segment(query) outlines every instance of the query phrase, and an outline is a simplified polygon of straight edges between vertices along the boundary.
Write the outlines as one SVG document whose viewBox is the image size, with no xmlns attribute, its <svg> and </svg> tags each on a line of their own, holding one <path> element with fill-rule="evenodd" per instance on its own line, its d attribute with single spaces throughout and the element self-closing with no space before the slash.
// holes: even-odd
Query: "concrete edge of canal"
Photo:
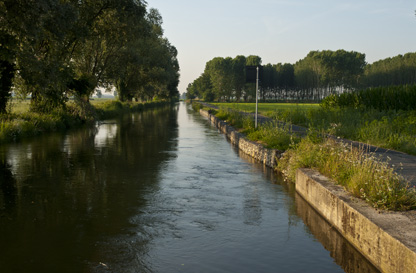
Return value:
<svg viewBox="0 0 416 273">
<path fill-rule="evenodd" d="M 382 272 L 416 272 L 416 214 L 412 212 L 386 212 L 376 210 L 361 200 L 352 196 L 341 187 L 334 184 L 327 178 L 312 169 L 298 169 L 296 177 L 296 191 L 316 210 L 372 263 Z M 232 127 L 223 121 L 201 109 L 200 114 L 204 116 L 229 138 L 232 144 L 237 146 L 240 150 L 270 167 L 274 167 L 282 152 L 265 148 L 259 144 L 246 139 Z"/>
</svg>

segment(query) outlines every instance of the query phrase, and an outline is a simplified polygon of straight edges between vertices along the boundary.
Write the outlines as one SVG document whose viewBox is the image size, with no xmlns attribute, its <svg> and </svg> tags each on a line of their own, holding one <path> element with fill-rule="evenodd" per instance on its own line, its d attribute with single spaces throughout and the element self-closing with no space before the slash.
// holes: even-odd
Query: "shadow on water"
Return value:
<svg viewBox="0 0 416 273">
<path fill-rule="evenodd" d="M 331 257 L 333 257 L 336 263 L 340 265 L 346 273 L 373 273 L 380 272 L 370 262 L 347 241 L 342 236 L 337 230 L 333 227 L 319 214 L 298 194 L 296 194 L 295 199 L 297 212 L 316 239 L 330 252 Z"/>
<path fill-rule="evenodd" d="M 272 171 L 272 169 L 262 164 L 259 164 L 257 161 L 235 148 L 234 149 L 240 157 L 262 169 L 264 174 L 273 182 L 282 186 L 282 190 L 291 198 L 285 203 L 288 210 L 288 219 L 289 223 L 296 224 L 301 218 L 307 228 L 307 232 L 311 233 L 330 253 L 331 256 L 338 265 L 347 273 L 376 273 L 381 272 L 371 263 L 353 246 L 313 208 L 296 192 L 295 183 L 286 183 L 280 175 Z"/>
<path fill-rule="evenodd" d="M 0 146 L 0 271 L 4 273 L 11 272 L 90 272 L 94 267 L 104 271 L 105 265 L 101 262 L 108 249 L 100 243 L 113 234 L 128 232 L 128 227 L 132 225 L 129 220 L 133 213 L 147 202 L 146 193 L 158 187 L 159 169 L 172 155 L 163 151 L 176 149 L 178 129 L 176 106 L 123 116 L 120 120 L 107 121 L 94 128 L 85 129 L 62 135 L 58 134 L 41 137 L 35 140 L 16 144 Z M 141 250 L 146 253 L 146 241 L 141 241 Z"/>
</svg>

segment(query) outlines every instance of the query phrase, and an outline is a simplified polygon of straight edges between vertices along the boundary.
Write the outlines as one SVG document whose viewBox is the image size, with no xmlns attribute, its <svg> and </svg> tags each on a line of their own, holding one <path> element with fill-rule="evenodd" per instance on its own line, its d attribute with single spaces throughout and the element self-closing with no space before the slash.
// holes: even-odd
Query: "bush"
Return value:
<svg viewBox="0 0 416 273">
<path fill-rule="evenodd" d="M 376 109 L 380 111 L 399 110 L 416 110 L 416 85 L 405 85 L 401 86 L 394 86 L 386 87 L 370 88 L 351 93 L 345 93 L 337 95 L 331 95 L 323 99 L 321 105 L 324 109 L 340 107 L 343 108 L 358 108 L 363 107 L 367 109 Z"/>
</svg>

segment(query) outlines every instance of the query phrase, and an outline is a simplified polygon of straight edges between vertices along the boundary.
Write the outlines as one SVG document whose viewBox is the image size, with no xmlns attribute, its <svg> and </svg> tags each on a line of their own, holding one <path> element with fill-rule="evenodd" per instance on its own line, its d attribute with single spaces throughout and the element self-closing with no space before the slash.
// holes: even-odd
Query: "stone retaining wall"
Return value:
<svg viewBox="0 0 416 273">
<path fill-rule="evenodd" d="M 277 159 L 281 156 L 282 152 L 278 150 L 274 149 L 268 149 L 264 147 L 260 144 L 246 139 L 243 135 L 230 126 L 225 122 L 219 119 L 215 116 L 210 114 L 208 111 L 201 109 L 200 112 L 201 115 L 207 117 L 209 121 L 217 127 L 221 132 L 225 134 L 232 144 L 238 147 L 241 151 L 257 160 L 261 162 L 265 165 L 269 167 L 275 167 L 277 163 Z"/>
</svg>

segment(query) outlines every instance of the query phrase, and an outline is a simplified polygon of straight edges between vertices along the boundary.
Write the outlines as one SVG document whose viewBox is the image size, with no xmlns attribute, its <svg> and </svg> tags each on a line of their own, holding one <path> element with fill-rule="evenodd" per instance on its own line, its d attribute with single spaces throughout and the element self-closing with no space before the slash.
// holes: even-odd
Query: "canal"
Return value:
<svg viewBox="0 0 416 273">
<path fill-rule="evenodd" d="M 0 146 L 0 272 L 254 272 L 378 272 L 294 192 L 293 185 L 288 185 L 272 172 L 236 151 L 223 136 L 202 117 L 182 103 L 177 106 L 151 110 L 103 122 L 94 127 L 63 134 L 48 135 L 30 141 Z"/>
</svg>

